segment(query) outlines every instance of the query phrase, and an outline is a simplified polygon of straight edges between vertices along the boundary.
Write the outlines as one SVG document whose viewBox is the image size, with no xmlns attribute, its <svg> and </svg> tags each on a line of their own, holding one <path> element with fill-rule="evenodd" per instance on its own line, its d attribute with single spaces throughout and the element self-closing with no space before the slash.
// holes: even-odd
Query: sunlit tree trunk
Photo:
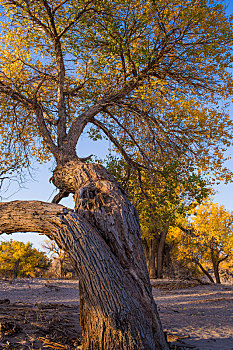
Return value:
<svg viewBox="0 0 233 350">
<path fill-rule="evenodd" d="M 211 283 L 215 283 L 213 278 L 212 277 L 208 272 L 203 266 L 197 259 L 193 259 L 193 262 L 196 263 L 196 264 L 206 276 L 207 276 Z"/>
</svg>

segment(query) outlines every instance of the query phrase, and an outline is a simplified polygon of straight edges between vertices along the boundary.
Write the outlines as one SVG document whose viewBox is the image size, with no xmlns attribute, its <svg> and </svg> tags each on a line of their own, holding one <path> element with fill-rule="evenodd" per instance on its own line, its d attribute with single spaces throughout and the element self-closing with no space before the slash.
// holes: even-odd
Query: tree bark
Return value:
<svg viewBox="0 0 233 350">
<path fill-rule="evenodd" d="M 98 165 L 79 163 L 73 161 L 57 168 L 54 172 L 52 180 L 59 189 L 74 192 L 75 204 L 75 210 L 71 210 L 59 205 L 39 202 L 13 202 L 0 204 L 1 219 L 0 231 L 8 233 L 17 232 L 42 232 L 55 240 L 59 246 L 67 252 L 74 265 L 80 280 L 80 294 L 81 324 L 83 336 L 82 345 L 84 350 L 99 349 L 149 349 L 168 349 L 153 297 L 141 244 L 138 217 L 134 208 L 127 199 L 122 189 L 102 166 Z"/>
</svg>

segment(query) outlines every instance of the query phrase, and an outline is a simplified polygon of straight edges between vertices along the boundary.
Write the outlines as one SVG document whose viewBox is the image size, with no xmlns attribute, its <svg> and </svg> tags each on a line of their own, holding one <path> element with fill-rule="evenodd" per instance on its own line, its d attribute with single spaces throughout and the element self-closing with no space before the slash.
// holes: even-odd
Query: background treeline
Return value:
<svg viewBox="0 0 233 350">
<path fill-rule="evenodd" d="M 4 241 L 0 243 L 0 278 L 18 278 L 33 277 L 56 278 L 75 278 L 76 275 L 67 254 L 56 246 L 54 242 L 47 240 L 43 247 L 45 251 L 40 251 L 32 246 L 32 242 L 24 243 L 19 241 L 11 240 L 9 241 Z"/>
<path fill-rule="evenodd" d="M 224 278 L 233 281 L 232 269 L 233 265 L 233 213 L 227 210 L 222 206 L 212 203 L 211 196 L 214 192 L 212 188 L 213 178 L 199 169 L 191 163 L 188 165 L 177 159 L 170 161 L 157 162 L 157 169 L 152 171 L 142 167 L 137 169 L 128 166 L 124 160 L 114 155 L 109 155 L 105 161 L 108 169 L 114 175 L 124 188 L 130 199 L 134 204 L 138 212 L 141 226 L 143 248 L 149 272 L 151 278 L 175 277 L 192 278 L 199 278 L 204 275 L 211 283 L 221 283 L 219 268 L 224 267 Z"/>
</svg>

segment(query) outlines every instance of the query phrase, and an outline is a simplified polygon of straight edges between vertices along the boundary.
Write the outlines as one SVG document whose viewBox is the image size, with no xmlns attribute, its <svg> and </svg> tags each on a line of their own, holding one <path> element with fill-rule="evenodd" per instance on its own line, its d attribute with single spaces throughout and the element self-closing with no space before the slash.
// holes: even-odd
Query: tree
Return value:
<svg viewBox="0 0 233 350">
<path fill-rule="evenodd" d="M 171 160 L 166 165 L 166 160 L 159 165 L 158 160 L 156 163 L 158 169 L 152 173 L 144 169 L 141 170 L 139 178 L 136 170 L 130 169 L 127 163 L 121 158 L 110 155 L 105 162 L 108 169 L 122 185 L 128 194 L 130 199 L 138 211 L 142 234 L 143 246 L 149 272 L 150 278 L 163 278 L 163 269 L 165 250 L 168 255 L 169 245 L 166 246 L 166 239 L 170 226 L 174 226 L 184 218 L 188 212 L 199 204 L 209 195 L 211 190 L 207 179 L 200 175 L 193 165 L 182 164 L 179 160 Z M 157 263 L 157 268 L 155 265 L 155 260 Z"/>
<path fill-rule="evenodd" d="M 11 162 L 12 155 L 5 152 L 11 144 L 29 164 L 32 156 L 42 163 L 54 156 L 56 164 L 51 181 L 60 191 L 52 203 L 19 201 L 0 204 L 1 216 L 0 230 L 9 234 L 13 232 L 42 232 L 56 241 L 59 246 L 68 252 L 76 267 L 80 280 L 82 343 L 83 349 L 168 349 L 153 298 L 140 239 L 140 231 L 137 213 L 126 197 L 122 188 L 100 164 L 87 163 L 77 155 L 76 145 L 85 128 L 92 127 L 103 132 L 120 151 L 126 160 L 140 172 L 140 159 L 145 159 L 147 167 L 154 167 L 148 159 L 148 154 L 155 153 L 159 157 L 190 159 L 211 172 L 222 174 L 227 181 L 229 175 L 223 168 L 224 150 L 231 142 L 231 122 L 218 103 L 222 97 L 227 98 L 231 92 L 232 78 L 229 68 L 231 64 L 232 27 L 231 19 L 225 15 L 223 6 L 216 1 L 200 0 L 185 0 L 181 2 L 166 0 L 141 1 L 69 0 L 1 0 L 2 17 L 0 45 L 0 66 L 1 133 L 3 156 Z M 68 193 L 74 193 L 75 211 L 57 204 Z M 123 130 L 128 141 L 127 147 L 123 147 L 118 133 L 119 129 Z"/>
<path fill-rule="evenodd" d="M 58 260 L 59 264 L 59 277 L 63 278 L 64 276 L 64 264 L 66 257 L 67 259 L 65 252 L 60 248 L 56 245 L 55 241 L 48 240 L 47 239 L 43 245 L 43 248 L 49 253 L 52 258 L 56 258 Z"/>
<path fill-rule="evenodd" d="M 56 271 L 56 276 L 59 276 L 60 278 L 64 278 L 66 274 L 66 273 L 68 269 L 70 273 L 73 270 L 72 265 L 72 261 L 71 263 L 68 254 L 65 252 L 60 248 L 59 248 L 55 242 L 56 241 L 46 240 L 44 244 L 43 243 L 43 247 L 54 260 L 55 258 L 57 263 L 58 261 L 59 267 L 58 271 Z"/>
<path fill-rule="evenodd" d="M 32 243 L 28 242 L 27 244 L 17 241 L 11 240 L 7 242 L 1 242 L 0 247 L 0 274 L 4 276 L 12 276 L 15 278 L 28 276 L 35 277 L 39 271 L 49 269 L 50 261 L 44 252 L 40 252 L 35 248 L 32 247 Z"/>
<path fill-rule="evenodd" d="M 177 258 L 180 259 L 194 262 L 209 279 L 213 283 L 215 282 L 204 266 L 206 264 L 211 263 L 214 271 L 216 283 L 220 283 L 219 267 L 220 263 L 226 260 L 232 256 L 233 240 L 233 213 L 228 211 L 222 206 L 211 202 L 201 205 L 195 209 L 192 219 L 187 228 L 182 227 L 182 229 L 176 228 L 171 229 L 170 233 L 174 238 L 178 239 L 178 249 L 176 253 Z"/>
</svg>

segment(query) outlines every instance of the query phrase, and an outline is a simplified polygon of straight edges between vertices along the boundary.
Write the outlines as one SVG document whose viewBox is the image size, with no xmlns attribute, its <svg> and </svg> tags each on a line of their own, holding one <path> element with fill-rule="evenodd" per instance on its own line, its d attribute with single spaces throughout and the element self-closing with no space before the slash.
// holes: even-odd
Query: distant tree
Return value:
<svg viewBox="0 0 233 350">
<path fill-rule="evenodd" d="M 57 261 L 58 261 L 59 265 L 59 271 L 55 274 L 61 278 L 66 277 L 66 273 L 71 271 L 73 276 L 75 273 L 73 266 L 68 254 L 55 243 L 57 242 L 50 240 L 45 240 L 44 244 L 42 245 L 44 249 L 48 252 L 49 256 L 50 256 Z"/>
<path fill-rule="evenodd" d="M 11 276 L 15 278 L 20 277 L 24 277 L 29 275 L 34 278 L 39 272 L 44 271 L 50 266 L 50 260 L 44 252 L 40 252 L 35 247 L 34 249 L 31 242 L 25 243 L 17 241 L 11 240 L 5 242 L 1 242 L 0 247 L 0 275 L 5 276 Z"/>
<path fill-rule="evenodd" d="M 107 168 L 116 178 L 121 183 L 138 212 L 140 221 L 144 251 L 146 257 L 149 273 L 151 278 L 163 278 L 163 267 L 166 254 L 167 266 L 171 261 L 169 255 L 169 247 L 166 242 L 169 226 L 175 226 L 191 209 L 200 204 L 202 200 L 206 198 L 211 191 L 207 179 L 200 175 L 193 165 L 182 164 L 180 160 L 173 160 L 167 163 L 166 159 L 156 163 L 157 167 L 154 171 L 149 171 L 145 169 L 141 169 L 140 174 L 132 168 L 123 159 L 118 156 L 110 155 L 105 161 Z"/>
<path fill-rule="evenodd" d="M 220 263 L 233 257 L 233 212 L 228 211 L 224 207 L 214 203 L 206 203 L 199 206 L 194 212 L 189 222 L 186 222 L 186 228 L 183 221 L 183 226 L 170 228 L 169 236 L 174 238 L 177 243 L 175 253 L 176 258 L 179 260 L 194 262 L 209 279 L 212 283 L 215 282 L 205 266 L 211 264 L 213 268 L 216 283 L 221 283 L 220 279 L 219 270 Z"/>
<path fill-rule="evenodd" d="M 64 264 L 65 260 L 67 257 L 64 251 L 60 248 L 59 248 L 55 242 L 55 241 L 50 240 L 46 240 L 43 245 L 43 247 L 53 259 L 56 259 L 59 263 L 59 271 L 58 273 L 60 278 L 64 277 L 64 271 L 63 273 L 64 268 Z"/>
</svg>

